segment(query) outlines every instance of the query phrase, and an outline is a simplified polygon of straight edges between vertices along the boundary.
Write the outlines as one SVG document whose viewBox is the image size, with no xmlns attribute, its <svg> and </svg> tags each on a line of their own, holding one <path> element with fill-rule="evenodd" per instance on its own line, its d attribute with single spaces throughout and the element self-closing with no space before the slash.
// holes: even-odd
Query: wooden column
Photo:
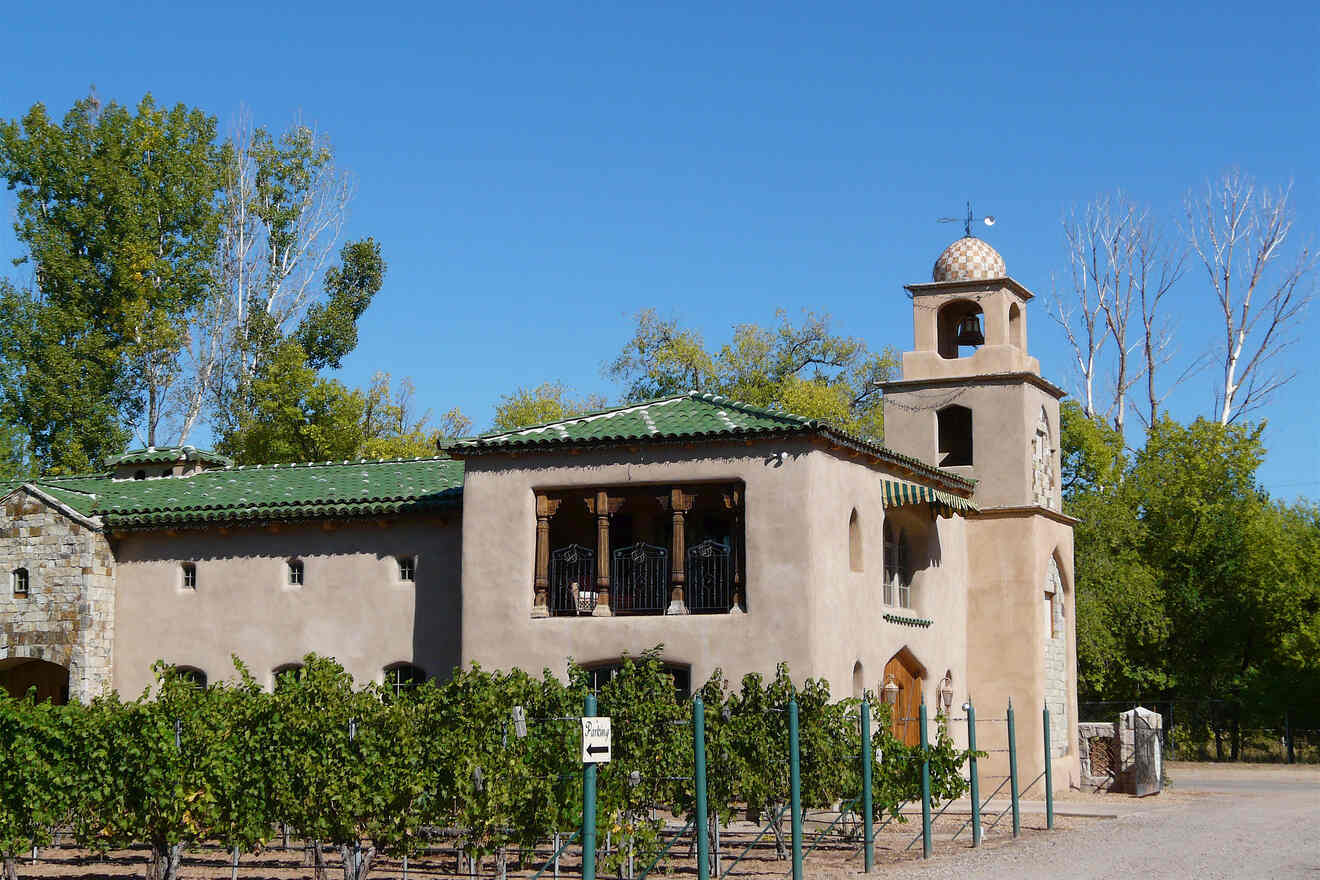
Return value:
<svg viewBox="0 0 1320 880">
<path fill-rule="evenodd" d="M 536 506 L 536 545 L 534 587 L 534 603 L 531 614 L 532 618 L 541 618 L 550 616 L 547 599 L 549 583 L 548 570 L 550 553 L 549 542 L 549 522 L 559 508 L 562 500 L 537 493 L 535 502 Z"/>
<path fill-rule="evenodd" d="M 730 613 L 741 613 L 743 597 L 742 560 L 742 544 L 744 536 L 742 489 L 732 489 L 723 493 L 722 499 L 725 508 L 731 512 L 732 518 L 730 533 L 730 565 L 732 570 L 733 592 Z"/>
<path fill-rule="evenodd" d="M 666 495 L 658 499 L 662 507 L 672 513 L 671 581 L 671 601 L 666 614 L 689 614 L 684 595 L 686 546 L 685 548 L 685 515 L 691 510 L 696 499 L 696 495 L 675 487 Z"/>
<path fill-rule="evenodd" d="M 621 509 L 624 499 L 619 497 L 610 497 L 606 491 L 601 490 L 586 499 L 589 512 L 597 517 L 597 577 L 596 582 L 597 598 L 593 616 L 611 616 L 610 597 L 610 518 Z"/>
</svg>

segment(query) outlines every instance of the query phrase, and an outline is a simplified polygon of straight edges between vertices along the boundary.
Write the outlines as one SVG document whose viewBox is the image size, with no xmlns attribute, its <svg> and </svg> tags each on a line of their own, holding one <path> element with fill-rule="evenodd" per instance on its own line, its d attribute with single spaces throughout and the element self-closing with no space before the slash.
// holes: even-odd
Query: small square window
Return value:
<svg viewBox="0 0 1320 880">
<path fill-rule="evenodd" d="M 287 565 L 288 569 L 288 584 L 291 586 L 302 586 L 304 583 L 304 563 L 300 560 L 290 560 Z"/>
<path fill-rule="evenodd" d="M 414 557 L 398 557 L 399 577 L 401 581 L 411 582 L 415 582 L 416 564 Z"/>
<path fill-rule="evenodd" d="M 11 578 L 12 584 L 12 592 L 15 597 L 28 597 L 30 588 L 29 572 L 24 568 L 18 568 L 12 572 Z"/>
<path fill-rule="evenodd" d="M 197 586 L 197 574 L 195 564 L 185 562 L 182 566 L 182 585 L 184 589 L 195 590 Z"/>
</svg>

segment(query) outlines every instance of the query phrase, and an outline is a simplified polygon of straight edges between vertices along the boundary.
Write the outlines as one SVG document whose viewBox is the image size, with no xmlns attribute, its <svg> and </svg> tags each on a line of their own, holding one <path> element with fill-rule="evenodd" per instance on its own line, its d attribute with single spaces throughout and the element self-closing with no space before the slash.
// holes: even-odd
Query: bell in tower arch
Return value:
<svg viewBox="0 0 1320 880">
<path fill-rule="evenodd" d="M 986 342 L 977 315 L 970 312 L 959 321 L 956 334 L 956 343 L 960 346 L 981 346 Z"/>
</svg>

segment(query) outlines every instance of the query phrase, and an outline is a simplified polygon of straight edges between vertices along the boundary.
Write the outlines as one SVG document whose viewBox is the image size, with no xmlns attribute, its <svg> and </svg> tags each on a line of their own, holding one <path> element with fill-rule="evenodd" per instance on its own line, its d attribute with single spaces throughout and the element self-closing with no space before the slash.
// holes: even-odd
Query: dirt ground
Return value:
<svg viewBox="0 0 1320 880">
<path fill-rule="evenodd" d="M 1063 859 L 1070 876 L 1105 876 L 1114 853 L 1113 841 L 1121 828 L 1131 858 L 1140 864 L 1144 837 L 1153 841 L 1148 857 L 1168 867 L 1170 855 L 1184 850 L 1192 857 L 1207 851 L 1224 851 L 1221 831 L 1205 842 L 1196 837 L 1204 829 L 1224 829 L 1227 818 L 1250 806 L 1253 816 L 1277 815 L 1272 822 L 1261 821 L 1262 834 L 1288 825 L 1298 808 L 1309 808 L 1312 823 L 1320 813 L 1320 766 L 1261 764 L 1199 764 L 1171 762 L 1166 766 L 1170 784 L 1158 797 L 1139 798 L 1086 791 L 1060 793 L 1055 829 L 1047 832 L 1042 802 L 1024 799 L 1021 840 L 1013 840 L 1008 814 L 991 830 L 996 814 L 1009 804 L 999 800 L 985 811 L 986 834 L 980 853 L 972 850 L 966 814 L 942 816 L 935 824 L 933 861 L 922 864 L 919 814 L 909 812 L 906 823 L 885 825 L 876 835 L 877 872 L 964 877 L 975 864 L 975 874 L 1025 880 L 1039 866 L 1042 876 L 1056 876 Z M 101 855 L 62 846 L 40 850 L 36 864 L 25 858 L 18 865 L 19 877 L 106 880 L 144 876 L 147 860 L 146 848 L 115 851 Z M 823 838 L 805 859 L 807 877 L 840 880 L 861 874 L 861 841 L 832 834 Z M 259 854 L 242 854 L 237 874 L 241 880 L 297 880 L 313 876 L 300 845 L 281 850 L 278 844 Z M 485 858 L 473 874 L 449 844 L 409 860 L 407 877 L 422 880 L 466 880 L 501 877 L 495 858 Z M 767 834 L 727 876 L 752 880 L 788 877 L 791 862 L 778 858 L 773 838 Z M 181 880 L 221 880 L 232 877 L 230 855 L 216 847 L 204 847 L 184 853 Z M 721 833 L 720 868 L 724 873 L 756 836 L 753 826 L 739 824 Z M 696 876 L 689 838 L 677 843 L 653 876 Z M 505 876 L 528 880 L 550 860 L 552 848 L 547 840 L 521 862 L 510 852 Z M 1259 836 L 1250 845 L 1227 852 L 1226 864 L 1239 864 L 1237 876 L 1272 876 L 1252 872 L 1251 852 L 1265 853 Z M 370 877 L 403 880 L 403 865 L 396 859 L 380 858 Z M 579 852 L 571 845 L 560 859 L 560 877 L 580 877 Z M 833 815 L 814 812 L 803 836 L 808 847 Z M 337 853 L 326 852 L 328 880 L 342 877 Z M 639 858 L 624 876 L 640 877 L 646 866 Z M 1094 853 L 1095 870 L 1088 869 L 1088 853 Z M 1279 844 L 1296 848 L 1296 838 Z M 619 876 L 602 868 L 600 877 Z M 541 876 L 554 877 L 553 866 Z"/>
<path fill-rule="evenodd" d="M 72 848 L 58 847 L 42 849 L 35 864 L 26 858 L 17 864 L 20 878 L 77 878 L 81 880 L 113 880 L 144 876 L 149 853 L 146 847 L 113 851 L 102 855 Z M 294 843 L 287 852 L 277 845 L 259 854 L 242 854 L 238 870 L 239 880 L 295 880 L 312 877 L 312 869 L 304 865 L 304 851 Z M 861 840 L 845 841 L 832 834 L 824 838 L 804 859 L 808 877 L 843 878 L 862 872 Z M 921 860 L 920 815 L 903 824 L 893 823 L 878 831 L 875 844 L 876 866 L 883 868 Z M 791 872 L 791 862 L 778 859 L 773 839 L 768 833 L 726 876 L 748 880 L 787 877 Z M 460 869 L 457 853 L 450 847 L 409 859 L 407 877 L 419 880 L 473 880 L 466 864 Z M 205 847 L 184 853 L 180 871 L 181 880 L 229 880 L 232 870 L 231 856 L 217 847 Z M 970 828 L 962 828 L 957 840 L 951 839 L 968 817 L 943 816 L 934 823 L 934 848 L 937 853 L 970 848 Z M 678 843 L 652 876 L 697 876 L 688 838 Z M 552 856 L 552 848 L 547 841 L 520 864 L 511 851 L 506 868 L 507 878 L 531 878 Z M 755 832 L 747 830 L 721 832 L 721 872 L 727 872 L 737 856 L 752 842 Z M 1058 818 L 1054 832 L 1046 832 L 1044 815 L 1024 815 L 1022 836 L 1066 832 L 1091 819 Z M 989 849 L 1013 844 L 1010 818 L 1007 814 L 995 829 L 986 831 L 982 848 Z M 403 867 L 399 860 L 384 858 L 375 861 L 370 877 L 386 880 L 402 880 Z M 559 861 L 561 877 L 581 877 L 577 848 L 570 846 Z M 827 822 L 813 818 L 804 830 L 804 847 L 809 847 Z M 494 857 L 487 857 L 474 876 L 497 879 L 500 875 Z M 342 878 L 338 853 L 325 852 L 329 880 Z M 640 858 L 634 861 L 632 876 L 639 877 L 647 865 Z M 542 876 L 547 880 L 554 876 L 553 865 Z M 601 878 L 619 876 L 600 870 Z M 988 814 L 984 822 L 988 828 L 994 817 Z"/>
</svg>

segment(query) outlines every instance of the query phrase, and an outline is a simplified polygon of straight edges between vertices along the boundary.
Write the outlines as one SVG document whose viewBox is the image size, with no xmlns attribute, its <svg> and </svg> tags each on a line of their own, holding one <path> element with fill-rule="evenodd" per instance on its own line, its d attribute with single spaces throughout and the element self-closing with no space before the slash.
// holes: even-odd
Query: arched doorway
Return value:
<svg viewBox="0 0 1320 880">
<path fill-rule="evenodd" d="M 892 681 L 898 688 L 897 696 L 891 708 L 892 730 L 896 738 L 906 745 L 920 745 L 919 713 L 921 708 L 923 679 L 926 671 L 908 649 L 904 647 L 887 662 L 884 671 L 885 687 Z"/>
<path fill-rule="evenodd" d="M 28 658 L 10 658 L 0 662 L 0 684 L 10 696 L 16 699 L 22 699 L 31 687 L 35 687 L 37 702 L 50 700 L 59 705 L 67 704 L 69 695 L 69 671 L 64 666 L 43 660 Z"/>
</svg>

